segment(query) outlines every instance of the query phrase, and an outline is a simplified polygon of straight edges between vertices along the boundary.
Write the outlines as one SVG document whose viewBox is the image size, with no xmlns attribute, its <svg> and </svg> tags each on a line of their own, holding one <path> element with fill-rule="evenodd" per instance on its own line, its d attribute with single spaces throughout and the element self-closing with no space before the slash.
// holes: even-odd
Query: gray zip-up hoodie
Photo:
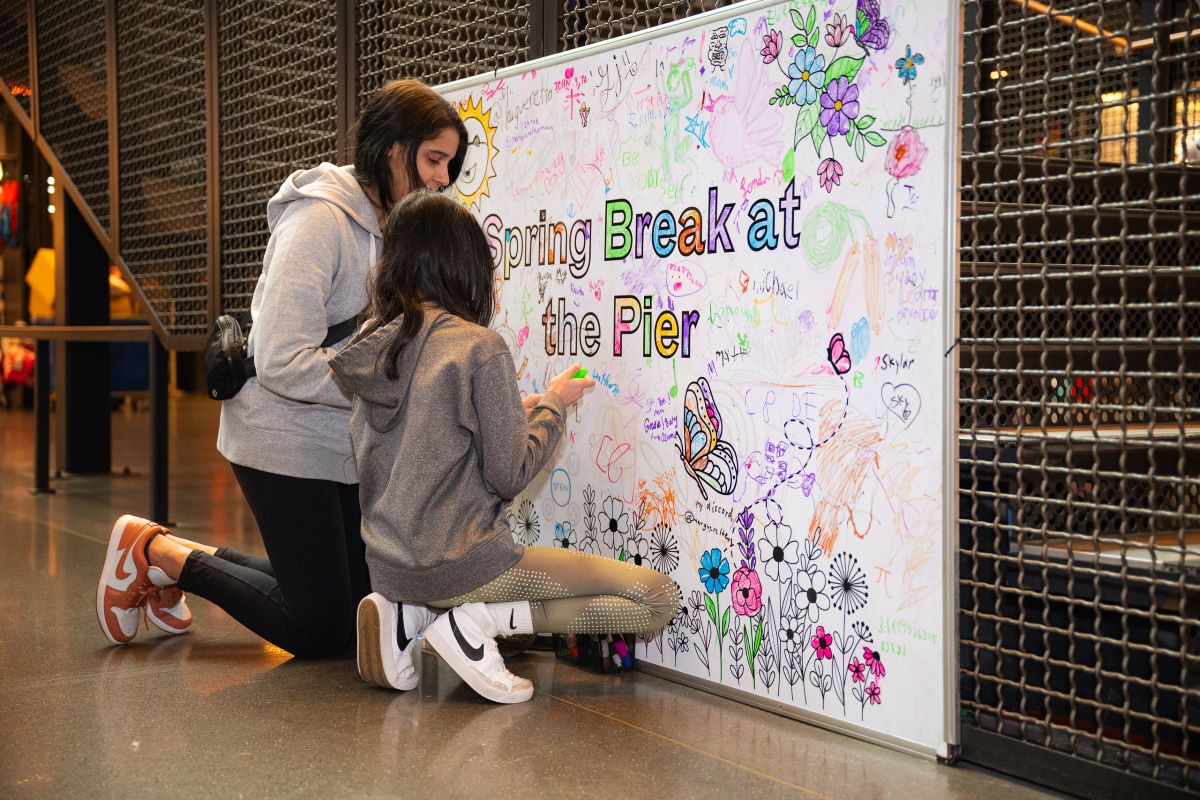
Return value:
<svg viewBox="0 0 1200 800">
<path fill-rule="evenodd" d="M 372 588 L 394 602 L 443 600 L 466 594 L 498 577 L 518 561 L 524 549 L 513 540 L 504 507 L 540 472 L 556 447 L 564 427 L 564 406 L 558 395 L 549 391 L 527 416 L 521 403 L 512 355 L 498 332 L 467 322 L 437 307 L 427 307 L 419 334 L 400 352 L 397 381 L 386 378 L 382 356 L 401 322 L 400 318 L 347 346 L 329 364 L 343 384 L 354 393 L 351 431 L 359 466 L 362 531 Z"/>
<path fill-rule="evenodd" d="M 377 253 L 380 228 L 370 201 L 354 178 L 352 168 L 323 163 L 317 167 L 293 173 L 267 204 L 267 220 L 271 235 L 250 309 L 254 320 L 248 346 L 257 371 L 234 398 L 223 402 L 217 448 L 232 463 L 286 476 L 356 483 L 358 478 L 349 431 L 350 397 L 337 383 L 327 364 L 338 348 L 320 348 L 329 328 L 358 314 L 367 304 L 369 275 Z"/>
</svg>

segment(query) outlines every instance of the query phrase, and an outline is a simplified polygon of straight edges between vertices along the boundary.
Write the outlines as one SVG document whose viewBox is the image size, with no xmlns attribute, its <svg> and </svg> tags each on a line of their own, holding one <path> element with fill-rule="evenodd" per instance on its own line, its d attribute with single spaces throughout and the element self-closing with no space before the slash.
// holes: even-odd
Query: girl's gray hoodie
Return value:
<svg viewBox="0 0 1200 800">
<path fill-rule="evenodd" d="M 327 365 L 339 347 L 321 348 L 329 328 L 357 315 L 367 304 L 369 275 L 377 254 L 380 228 L 370 200 L 353 177 L 352 168 L 323 163 L 314 168 L 293 173 L 267 204 L 267 220 L 271 235 L 251 305 L 253 324 L 248 347 L 257 371 L 234 398 L 223 402 L 217 448 L 232 463 L 281 475 L 353 484 L 359 481 L 349 430 L 351 398 L 337 383 Z"/>
<path fill-rule="evenodd" d="M 403 318 L 352 342 L 330 363 L 333 370 L 355 396 L 351 429 L 361 474 L 362 536 L 373 589 L 394 602 L 445 600 L 465 594 L 497 578 L 518 561 L 524 549 L 513 541 L 504 506 L 541 471 L 556 447 L 564 427 L 564 406 L 558 395 L 548 391 L 528 415 L 522 407 L 512 356 L 500 334 L 433 307 L 426 310 L 420 332 L 400 352 L 395 381 L 385 376 L 383 356 Z"/>
</svg>

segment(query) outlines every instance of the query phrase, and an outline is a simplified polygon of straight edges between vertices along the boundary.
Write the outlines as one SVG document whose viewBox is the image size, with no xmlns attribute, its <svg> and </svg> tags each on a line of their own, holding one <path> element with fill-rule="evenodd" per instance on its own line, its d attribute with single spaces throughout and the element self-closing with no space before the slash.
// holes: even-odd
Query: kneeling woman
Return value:
<svg viewBox="0 0 1200 800">
<path fill-rule="evenodd" d="M 363 536 L 373 592 L 360 603 L 358 618 L 358 671 L 367 682 L 396 689 L 414 688 L 413 641 L 419 633 L 474 690 L 495 702 L 521 702 L 532 696 L 532 683 L 508 672 L 494 642 L 497 636 L 535 633 L 653 633 L 664 627 L 679 607 L 678 589 L 668 577 L 649 569 L 558 548 L 526 548 L 514 542 L 504 508 L 544 468 L 563 433 L 566 407 L 578 401 L 594 380 L 572 378 L 578 365 L 551 380 L 544 395 L 519 396 L 513 358 L 500 334 L 488 328 L 494 308 L 492 259 L 482 229 L 465 209 L 447 197 L 421 192 L 398 203 L 383 230 L 383 254 L 373 279 L 367 320 L 355 340 L 330 363 L 333 371 L 354 395 L 351 430 L 359 470 Z"/>
</svg>

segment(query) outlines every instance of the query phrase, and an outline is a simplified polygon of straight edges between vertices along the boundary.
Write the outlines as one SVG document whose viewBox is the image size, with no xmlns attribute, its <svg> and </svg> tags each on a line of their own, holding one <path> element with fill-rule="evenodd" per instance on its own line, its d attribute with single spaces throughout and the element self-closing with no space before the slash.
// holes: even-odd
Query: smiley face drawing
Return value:
<svg viewBox="0 0 1200 800">
<path fill-rule="evenodd" d="M 481 98 L 476 104 L 469 96 L 456 106 L 467 132 L 467 150 L 460 176 L 453 186 L 460 201 L 469 208 L 478 208 L 483 197 L 489 196 L 489 181 L 495 174 L 494 158 L 499 152 L 493 141 L 498 128 L 491 123 L 492 108 L 484 111 Z"/>
</svg>

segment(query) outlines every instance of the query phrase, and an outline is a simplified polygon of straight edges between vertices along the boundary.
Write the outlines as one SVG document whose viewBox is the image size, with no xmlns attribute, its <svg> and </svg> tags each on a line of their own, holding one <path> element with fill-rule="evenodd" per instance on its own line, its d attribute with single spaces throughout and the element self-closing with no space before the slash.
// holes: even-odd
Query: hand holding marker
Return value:
<svg viewBox="0 0 1200 800">
<path fill-rule="evenodd" d="M 584 391 L 596 385 L 594 379 L 587 377 L 588 371 L 579 364 L 574 364 L 561 374 L 550 380 L 547 390 L 556 392 L 566 406 L 574 405 L 582 398 Z M 578 408 L 576 411 L 578 420 Z"/>
</svg>

